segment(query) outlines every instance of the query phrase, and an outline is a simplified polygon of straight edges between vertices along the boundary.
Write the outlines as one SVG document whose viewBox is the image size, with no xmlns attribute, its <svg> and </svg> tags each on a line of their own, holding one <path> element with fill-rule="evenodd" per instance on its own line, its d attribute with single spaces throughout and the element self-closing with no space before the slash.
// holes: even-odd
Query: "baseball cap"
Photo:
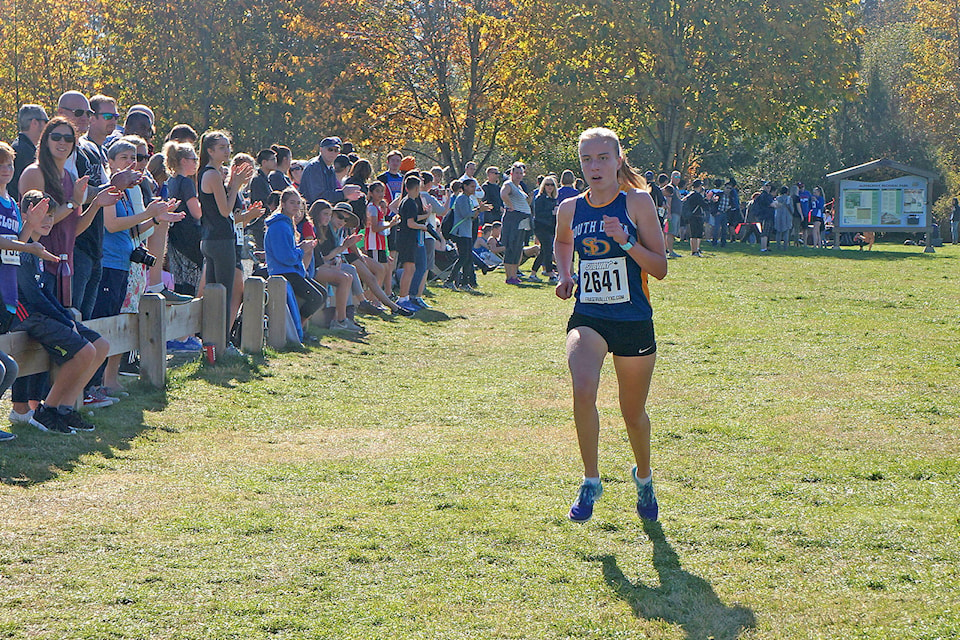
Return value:
<svg viewBox="0 0 960 640">
<path fill-rule="evenodd" d="M 320 143 L 320 147 L 325 148 L 337 146 L 339 148 L 342 144 L 341 138 L 334 136 L 329 137 L 325 137 Z"/>
<path fill-rule="evenodd" d="M 127 117 L 134 114 L 138 114 L 145 115 L 148 119 L 152 127 L 155 121 L 154 112 L 150 108 L 145 105 L 138 104 L 130 107 L 127 111 L 126 116 Z"/>
</svg>

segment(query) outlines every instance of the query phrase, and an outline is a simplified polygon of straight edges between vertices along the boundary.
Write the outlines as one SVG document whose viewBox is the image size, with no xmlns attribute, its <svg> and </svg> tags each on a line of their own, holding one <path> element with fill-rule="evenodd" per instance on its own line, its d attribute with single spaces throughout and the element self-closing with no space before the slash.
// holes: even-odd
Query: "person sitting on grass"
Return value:
<svg viewBox="0 0 960 640">
<path fill-rule="evenodd" d="M 47 287 L 41 286 L 41 260 L 58 260 L 45 252 L 41 253 L 23 252 L 17 275 L 18 297 L 16 303 L 16 318 L 9 328 L 14 331 L 24 331 L 47 351 L 52 362 L 61 365 L 52 386 L 43 401 L 27 421 L 41 431 L 72 435 L 76 430 L 93 431 L 95 426 L 81 417 L 73 406 L 80 400 L 87 383 L 105 360 L 109 349 L 109 343 L 96 332 L 76 321 Z M 34 243 L 50 232 L 54 225 L 54 210 L 42 203 L 49 202 L 40 191 L 32 190 L 24 194 L 20 209 L 27 211 L 20 237 Z M 20 416 L 29 415 L 29 381 L 23 377 L 13 385 L 12 396 L 13 409 Z"/>
<path fill-rule="evenodd" d="M 307 277 L 305 269 L 310 264 L 316 242 L 314 238 L 297 241 L 295 222 L 303 206 L 303 201 L 298 191 L 291 186 L 284 189 L 280 198 L 280 206 L 265 222 L 264 245 L 268 274 L 283 276 L 289 283 L 299 304 L 300 321 L 305 328 L 311 316 L 324 306 L 327 297 L 318 284 Z"/>
<path fill-rule="evenodd" d="M 368 313 L 378 313 L 388 309 L 394 314 L 413 315 L 392 301 L 380 284 L 384 271 L 383 265 L 359 249 L 359 241 L 364 237 L 359 233 L 360 219 L 352 210 L 346 206 L 350 203 L 339 203 L 333 205 L 329 228 L 335 241 L 340 245 L 347 244 L 347 250 L 342 255 L 348 265 L 340 265 L 346 272 L 355 274 L 353 293 L 360 301 L 357 310 Z M 353 238 L 359 238 L 357 243 L 352 242 Z"/>
<path fill-rule="evenodd" d="M 485 267 L 484 274 L 488 270 L 492 270 L 502 264 L 502 258 L 491 250 L 490 245 L 491 238 L 493 231 L 495 225 L 500 225 L 499 221 L 494 223 L 487 223 L 482 226 L 481 233 L 477 238 L 473 246 L 473 252 Z"/>
<path fill-rule="evenodd" d="M 312 204 L 308 213 L 315 230 L 317 241 L 314 251 L 315 270 L 312 276 L 317 282 L 334 286 L 335 315 L 329 328 L 356 332 L 360 332 L 362 328 L 347 317 L 347 307 L 354 281 L 353 275 L 342 269 L 343 260 L 342 255 L 350 246 L 338 243 L 335 235 L 330 226 L 332 215 L 332 207 L 328 201 L 321 199 Z"/>
</svg>

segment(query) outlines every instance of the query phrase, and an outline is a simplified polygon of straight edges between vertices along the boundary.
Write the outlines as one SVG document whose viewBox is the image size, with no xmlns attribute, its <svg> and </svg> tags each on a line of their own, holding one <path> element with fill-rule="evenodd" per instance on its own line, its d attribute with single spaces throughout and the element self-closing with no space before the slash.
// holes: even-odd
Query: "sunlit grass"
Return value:
<svg viewBox="0 0 960 640">
<path fill-rule="evenodd" d="M 591 524 L 575 527 L 564 518 L 580 477 L 563 349 L 563 328 L 569 309 L 545 286 L 506 287 L 498 274 L 482 278 L 483 297 L 440 291 L 431 299 L 436 309 L 413 319 L 365 319 L 371 335 L 359 343 L 323 333 L 320 346 L 301 352 L 271 353 L 254 367 L 236 361 L 211 368 L 192 362 L 172 369 L 167 394 L 137 389 L 128 401 L 97 413 L 98 432 L 62 438 L 18 428 L 18 440 L 1 447 L 0 637 L 19 638 L 814 638 L 951 638 L 960 636 L 960 346 L 960 252 L 948 246 L 927 257 L 914 248 L 880 246 L 871 254 L 796 251 L 763 257 L 738 246 L 708 256 L 671 261 L 668 279 L 652 285 L 659 349 L 650 407 L 662 527 L 642 527 L 634 514 L 629 451 L 617 408 L 612 366 L 606 364 L 601 395 L 601 468 L 607 488 Z"/>
</svg>

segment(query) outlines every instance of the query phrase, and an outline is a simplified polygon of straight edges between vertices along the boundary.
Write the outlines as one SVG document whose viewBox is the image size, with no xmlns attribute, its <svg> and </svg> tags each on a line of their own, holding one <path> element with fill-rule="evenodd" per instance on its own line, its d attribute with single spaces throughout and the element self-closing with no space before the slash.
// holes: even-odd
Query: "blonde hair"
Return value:
<svg viewBox="0 0 960 640">
<path fill-rule="evenodd" d="M 185 159 L 191 156 L 195 156 L 196 152 L 192 144 L 185 142 L 179 142 L 172 140 L 164 144 L 163 149 L 164 162 L 167 173 L 172 176 L 177 175 L 179 171 L 181 162 Z"/>
<path fill-rule="evenodd" d="M 648 190 L 647 182 L 640 172 L 630 166 L 623 152 L 618 135 L 610 129 L 602 127 L 596 127 L 584 131 L 579 137 L 578 145 L 589 140 L 605 140 L 613 143 L 617 154 L 621 159 L 622 163 L 617 173 L 618 182 L 621 188 L 631 188 L 641 190 Z"/>
</svg>

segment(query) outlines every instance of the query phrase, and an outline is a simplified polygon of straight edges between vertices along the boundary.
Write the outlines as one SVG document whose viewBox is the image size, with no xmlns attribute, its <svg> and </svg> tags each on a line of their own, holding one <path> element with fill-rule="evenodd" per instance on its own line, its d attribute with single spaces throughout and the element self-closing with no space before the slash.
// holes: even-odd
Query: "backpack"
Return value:
<svg viewBox="0 0 960 640">
<path fill-rule="evenodd" d="M 454 215 L 454 204 L 456 200 L 456 197 L 451 201 L 449 210 L 446 213 L 441 221 L 440 229 L 443 236 L 448 238 L 452 234 Z"/>
</svg>

